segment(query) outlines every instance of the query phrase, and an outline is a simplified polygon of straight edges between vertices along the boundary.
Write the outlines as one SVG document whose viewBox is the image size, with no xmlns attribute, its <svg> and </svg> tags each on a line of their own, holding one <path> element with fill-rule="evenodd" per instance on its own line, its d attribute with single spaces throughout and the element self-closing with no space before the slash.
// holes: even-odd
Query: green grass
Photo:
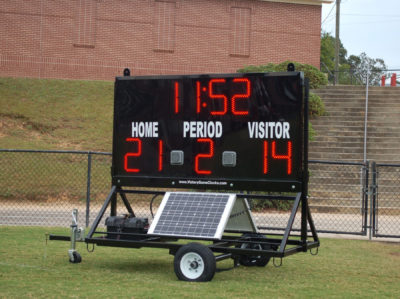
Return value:
<svg viewBox="0 0 400 299">
<path fill-rule="evenodd" d="M 19 78 L 0 78 L 0 148 L 13 149 L 74 150 L 111 151 L 112 137 L 113 91 L 113 82 L 58 80 Z M 80 156 L 67 154 L 57 155 L 41 154 L 1 153 L 0 158 L 0 165 L 7 165 L 7 171 L 0 172 L 0 199 L 14 199 L 45 200 L 51 198 L 63 197 L 72 200 L 83 200 L 86 196 L 86 180 L 87 156 Z M 106 193 L 110 183 L 110 157 L 93 157 L 93 192 Z M 97 198 L 95 193 L 92 198 Z"/>
<path fill-rule="evenodd" d="M 62 196 L 71 200 L 82 200 L 86 198 L 87 161 L 87 155 L 59 154 L 52 154 L 42 153 L 38 154 L 30 153 L 1 153 L 0 158 L 0 165 L 6 165 L 6 171 L 0 172 L 0 198 L 9 199 L 26 200 L 45 200 L 51 198 L 56 198 Z M 92 158 L 91 192 L 93 200 L 97 197 L 96 193 L 101 193 L 101 198 L 103 201 L 105 197 L 104 193 L 108 192 L 110 181 L 110 171 L 111 157 L 107 156 L 96 156 Z M 8 162 L 13 160 L 13 164 Z"/>
<path fill-rule="evenodd" d="M 68 230 L 57 228 L 4 227 L 0 228 L 0 298 L 51 297 L 142 298 L 321 298 L 329 297 L 340 298 L 400 298 L 400 244 L 351 240 L 323 239 L 318 256 L 302 253 L 285 258 L 282 267 L 276 269 L 271 263 L 265 268 L 252 267 L 248 268 L 242 266 L 229 271 L 216 273 L 213 280 L 207 283 L 190 283 L 178 281 L 173 270 L 173 257 L 168 254 L 168 250 L 158 249 L 131 249 L 104 247 L 96 247 L 94 253 L 88 253 L 84 244 L 79 243 L 78 249 L 83 259 L 82 264 L 69 264 L 67 254 L 69 242 L 51 241 L 45 243 L 45 232 L 69 234 Z M 216 265 L 221 268 L 227 268 L 233 264 L 229 259 Z"/>
<path fill-rule="evenodd" d="M 113 93 L 113 82 L 60 80 L 17 78 L 0 78 L 0 148 L 41 149 L 75 149 L 99 151 L 111 151 L 112 135 Z"/>
</svg>

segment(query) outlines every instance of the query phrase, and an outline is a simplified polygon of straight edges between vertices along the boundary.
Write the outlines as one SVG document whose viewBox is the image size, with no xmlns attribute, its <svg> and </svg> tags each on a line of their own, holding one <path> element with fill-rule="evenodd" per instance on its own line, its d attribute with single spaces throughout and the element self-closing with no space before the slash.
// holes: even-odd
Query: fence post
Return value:
<svg viewBox="0 0 400 299">
<path fill-rule="evenodd" d="M 353 85 L 353 75 L 354 71 L 353 68 L 350 68 L 350 85 Z"/>
<path fill-rule="evenodd" d="M 90 209 L 90 196 L 91 178 L 91 167 L 92 157 L 91 152 L 88 152 L 88 157 L 87 176 L 87 184 L 86 203 L 86 227 L 90 226 L 89 225 Z"/>
<path fill-rule="evenodd" d="M 372 176 L 372 180 L 370 188 L 370 192 L 371 196 L 370 201 L 370 213 L 369 238 L 371 241 L 372 237 L 375 237 L 375 223 L 376 203 L 377 183 L 377 174 L 376 163 L 377 162 L 373 161 L 371 166 Z"/>
<path fill-rule="evenodd" d="M 368 117 L 368 110 L 369 92 L 369 69 L 367 70 L 366 79 L 366 95 L 365 106 L 364 125 L 364 135 L 363 154 L 363 162 L 365 163 L 367 159 L 367 135 Z"/>
<path fill-rule="evenodd" d="M 393 87 L 396 87 L 397 83 L 396 82 L 396 73 L 393 73 L 391 79 L 391 85 L 389 86 Z"/>
<path fill-rule="evenodd" d="M 369 161 L 366 161 L 363 167 L 363 180 L 362 184 L 363 188 L 363 200 L 362 205 L 363 225 L 363 231 L 364 235 L 367 235 L 368 227 L 368 203 L 369 195 L 368 197 L 369 191 Z"/>
</svg>

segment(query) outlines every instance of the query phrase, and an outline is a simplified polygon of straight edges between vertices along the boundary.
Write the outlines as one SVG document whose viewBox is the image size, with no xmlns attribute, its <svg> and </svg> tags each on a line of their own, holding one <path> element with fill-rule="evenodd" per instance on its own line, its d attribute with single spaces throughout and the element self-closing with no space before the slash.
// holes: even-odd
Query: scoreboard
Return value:
<svg viewBox="0 0 400 299">
<path fill-rule="evenodd" d="M 238 190 L 295 191 L 300 191 L 304 173 L 303 159 L 304 147 L 306 140 L 304 132 L 304 78 L 301 72 L 225 74 L 143 77 L 116 77 L 115 87 L 112 176 L 114 185 L 129 186 Z"/>
</svg>

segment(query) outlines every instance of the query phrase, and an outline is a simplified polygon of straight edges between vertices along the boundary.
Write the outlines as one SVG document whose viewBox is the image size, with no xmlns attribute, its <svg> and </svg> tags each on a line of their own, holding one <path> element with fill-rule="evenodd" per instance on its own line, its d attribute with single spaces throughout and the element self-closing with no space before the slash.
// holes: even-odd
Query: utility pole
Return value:
<svg viewBox="0 0 400 299">
<path fill-rule="evenodd" d="M 339 34 L 340 22 L 340 6 L 341 0 L 336 0 L 336 23 L 335 42 L 335 79 L 334 81 L 335 85 L 339 83 L 339 60 L 340 40 Z"/>
</svg>

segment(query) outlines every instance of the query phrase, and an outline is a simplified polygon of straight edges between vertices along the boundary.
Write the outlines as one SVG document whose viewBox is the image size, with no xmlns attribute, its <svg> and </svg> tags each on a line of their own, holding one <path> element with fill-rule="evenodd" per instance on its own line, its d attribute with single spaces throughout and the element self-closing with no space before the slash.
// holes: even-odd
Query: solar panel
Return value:
<svg viewBox="0 0 400 299">
<path fill-rule="evenodd" d="M 149 229 L 148 234 L 157 235 L 183 237 L 191 237 L 209 239 L 221 239 L 224 230 L 236 198 L 236 194 L 216 193 L 186 192 L 167 192 L 164 197 L 153 221 Z"/>
</svg>

